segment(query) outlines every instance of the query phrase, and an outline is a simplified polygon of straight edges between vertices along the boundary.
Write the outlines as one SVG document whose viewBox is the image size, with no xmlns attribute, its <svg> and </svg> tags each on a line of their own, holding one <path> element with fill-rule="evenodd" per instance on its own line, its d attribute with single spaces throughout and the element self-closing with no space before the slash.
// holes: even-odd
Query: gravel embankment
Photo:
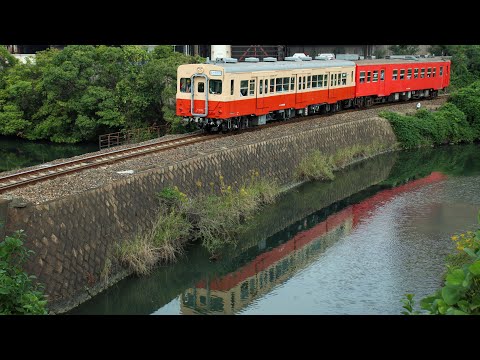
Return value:
<svg viewBox="0 0 480 360">
<path fill-rule="evenodd" d="M 131 174 L 118 174 L 119 171 L 132 170 L 136 173 L 210 153 L 238 146 L 281 137 L 289 134 L 303 132 L 313 128 L 322 127 L 359 120 L 376 116 L 381 111 L 394 111 L 404 113 L 411 113 L 416 111 L 416 102 L 409 102 L 386 107 L 374 107 L 367 110 L 352 112 L 345 112 L 326 117 L 314 118 L 304 122 L 290 124 L 286 123 L 282 126 L 267 128 L 261 131 L 249 132 L 221 138 L 206 142 L 143 156 L 139 158 L 135 158 L 103 166 L 56 178 L 0 194 L 0 197 L 19 197 L 37 204 L 84 191 L 93 188 L 102 186 L 116 180 L 124 178 Z M 442 97 L 434 100 L 421 102 L 424 109 L 435 109 L 444 103 L 447 99 Z M 95 153 L 103 153 L 113 150 L 135 146 L 136 144 L 101 150 Z M 179 137 L 186 135 L 171 135 L 160 138 L 164 140 Z M 0 176 L 27 170 L 26 169 L 0 173 Z M 66 159 L 58 159 L 48 164 L 63 163 Z M 41 164 L 27 169 L 41 168 Z M 70 159 L 81 159 L 85 154 Z M 156 140 L 151 140 L 145 143 L 153 142 Z"/>
</svg>

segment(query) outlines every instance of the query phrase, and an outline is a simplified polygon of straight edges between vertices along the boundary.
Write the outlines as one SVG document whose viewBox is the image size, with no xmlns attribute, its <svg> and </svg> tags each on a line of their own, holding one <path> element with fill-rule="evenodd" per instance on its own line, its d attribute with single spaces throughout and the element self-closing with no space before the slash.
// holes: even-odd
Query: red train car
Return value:
<svg viewBox="0 0 480 360">
<path fill-rule="evenodd" d="M 415 60 L 399 59 L 360 60 L 356 62 L 356 93 L 355 91 L 356 102 L 360 105 L 368 105 L 374 102 L 379 102 L 414 99 L 437 96 L 439 90 L 446 88 L 449 84 L 450 80 L 450 61 L 439 58 L 431 58 L 429 59 L 419 59 Z"/>
</svg>

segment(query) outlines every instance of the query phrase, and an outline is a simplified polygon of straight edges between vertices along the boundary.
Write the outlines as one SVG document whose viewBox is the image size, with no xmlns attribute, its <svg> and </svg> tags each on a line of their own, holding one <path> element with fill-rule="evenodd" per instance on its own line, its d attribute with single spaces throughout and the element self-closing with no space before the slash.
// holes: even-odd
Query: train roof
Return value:
<svg viewBox="0 0 480 360">
<path fill-rule="evenodd" d="M 427 58 L 407 59 L 381 59 L 359 60 L 355 60 L 354 62 L 359 65 L 366 65 L 399 64 L 415 64 L 426 63 L 441 62 L 450 61 L 450 57 L 433 57 L 431 58 Z"/>
<path fill-rule="evenodd" d="M 251 63 L 247 62 L 227 63 L 219 62 L 213 64 L 224 68 L 225 73 L 251 72 L 254 71 L 273 71 L 284 70 L 307 69 L 317 68 L 340 67 L 354 67 L 355 63 L 351 61 L 341 60 L 312 60 L 308 61 L 286 61 L 264 62 L 259 62 Z"/>
</svg>

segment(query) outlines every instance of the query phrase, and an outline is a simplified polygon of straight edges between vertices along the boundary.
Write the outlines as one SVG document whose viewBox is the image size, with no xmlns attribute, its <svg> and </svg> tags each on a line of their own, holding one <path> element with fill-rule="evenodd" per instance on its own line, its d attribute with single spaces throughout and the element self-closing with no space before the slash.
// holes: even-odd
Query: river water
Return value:
<svg viewBox="0 0 480 360">
<path fill-rule="evenodd" d="M 401 300 L 405 293 L 414 293 L 418 299 L 435 291 L 440 286 L 445 268 L 445 256 L 455 250 L 450 235 L 476 228 L 476 219 L 480 206 L 480 145 L 465 145 L 385 154 L 357 164 L 338 174 L 335 180 L 327 183 L 315 182 L 304 184 L 289 191 L 275 204 L 262 210 L 245 233 L 240 235 L 236 246 L 227 248 L 217 262 L 211 262 L 201 246 L 194 244 L 187 249 L 187 255 L 174 265 L 160 268 L 145 278 L 128 277 L 70 312 L 74 314 L 374 314 L 399 314 L 403 310 Z"/>
<path fill-rule="evenodd" d="M 6 137 L 0 137 L 0 172 L 13 170 L 27 167 L 44 163 L 61 158 L 68 158 L 90 152 L 98 151 L 98 144 L 56 144 L 45 142 L 36 142 Z"/>
</svg>

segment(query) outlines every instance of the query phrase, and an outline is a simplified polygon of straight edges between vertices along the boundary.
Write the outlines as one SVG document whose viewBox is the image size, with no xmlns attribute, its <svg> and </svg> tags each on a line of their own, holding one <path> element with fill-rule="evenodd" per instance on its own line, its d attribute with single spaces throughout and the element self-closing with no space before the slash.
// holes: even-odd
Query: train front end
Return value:
<svg viewBox="0 0 480 360">
<path fill-rule="evenodd" d="M 222 119 L 229 117 L 225 108 L 228 103 L 225 88 L 224 69 L 220 66 L 213 64 L 186 64 L 179 66 L 177 73 L 176 115 L 181 117 L 188 122 L 195 122 L 199 127 L 212 132 L 222 130 L 223 123 Z"/>
</svg>

